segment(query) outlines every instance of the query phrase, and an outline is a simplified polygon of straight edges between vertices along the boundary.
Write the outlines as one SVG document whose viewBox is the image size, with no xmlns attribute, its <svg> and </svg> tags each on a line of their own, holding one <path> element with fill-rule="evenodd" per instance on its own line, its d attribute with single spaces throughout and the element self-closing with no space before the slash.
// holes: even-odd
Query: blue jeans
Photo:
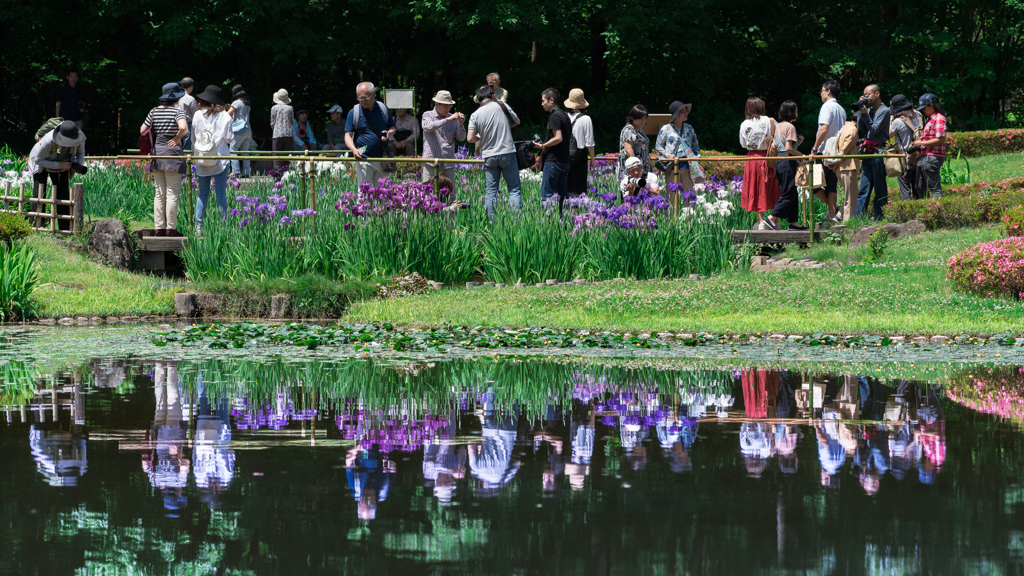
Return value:
<svg viewBox="0 0 1024 576">
<path fill-rule="evenodd" d="M 567 195 L 568 179 L 570 164 L 558 162 L 549 159 L 544 162 L 543 171 L 541 192 L 543 201 L 557 194 L 561 200 Z"/>
<path fill-rule="evenodd" d="M 192 127 L 189 124 L 189 133 L 182 138 L 181 145 L 182 150 L 191 150 L 192 135 L 191 132 Z"/>
<path fill-rule="evenodd" d="M 485 207 L 488 217 L 493 219 L 495 203 L 499 188 L 499 176 L 503 177 L 509 192 L 510 202 L 515 210 L 519 210 L 521 206 L 521 184 L 516 156 L 514 152 L 486 158 L 484 163 L 485 179 Z"/>
<path fill-rule="evenodd" d="M 874 197 L 872 217 L 877 220 L 883 219 L 882 207 L 888 203 L 888 192 L 883 158 L 873 158 L 863 160 L 859 192 L 854 215 L 860 216 L 866 212 L 868 203 L 871 197 L 871 190 L 874 189 Z"/>
<path fill-rule="evenodd" d="M 234 134 L 234 139 L 230 147 L 232 154 L 240 151 L 245 154 L 249 153 L 252 137 L 251 128 L 247 128 Z M 246 176 L 250 175 L 250 168 L 251 164 L 249 160 L 239 161 L 241 160 L 231 160 L 231 172 L 236 175 L 240 174 Z"/>
<path fill-rule="evenodd" d="M 216 198 L 220 214 L 222 219 L 226 219 L 228 214 L 226 188 L 229 170 L 225 169 L 218 174 L 213 176 L 197 176 L 199 191 L 195 211 L 196 229 L 202 229 L 206 206 L 209 199 L 210 193 L 211 179 L 215 187 Z"/>
</svg>

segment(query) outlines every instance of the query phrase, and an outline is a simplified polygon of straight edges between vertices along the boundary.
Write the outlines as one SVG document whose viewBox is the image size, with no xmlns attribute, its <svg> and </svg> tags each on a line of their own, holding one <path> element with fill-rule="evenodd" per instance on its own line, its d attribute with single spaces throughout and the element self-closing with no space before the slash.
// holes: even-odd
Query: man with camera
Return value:
<svg viewBox="0 0 1024 576">
<path fill-rule="evenodd" d="M 70 176 L 72 171 L 82 174 L 87 173 L 87 168 L 83 165 L 85 156 L 84 144 L 86 137 L 73 120 L 65 120 L 60 126 L 45 134 L 33 147 L 28 158 L 28 167 L 33 176 L 37 199 L 44 197 L 47 178 L 49 176 L 55 191 L 53 199 L 70 201 Z M 56 211 L 58 215 L 71 216 L 71 205 L 58 205 Z M 70 220 L 58 219 L 59 230 L 71 230 Z"/>
<path fill-rule="evenodd" d="M 888 107 L 882 103 L 879 86 L 873 84 L 864 88 L 863 96 L 851 106 L 857 121 L 858 131 L 866 136 L 857 150 L 861 154 L 881 154 L 889 136 L 890 113 Z M 880 221 L 883 217 L 882 207 L 888 202 L 888 192 L 883 158 L 871 158 L 862 160 L 859 192 L 854 215 L 864 214 L 874 188 L 874 197 L 872 217 Z"/>
<path fill-rule="evenodd" d="M 476 93 L 475 99 L 481 106 L 469 117 L 467 143 L 478 142 L 485 174 L 485 207 L 488 217 L 493 219 L 495 202 L 499 188 L 499 178 L 504 178 L 509 194 L 509 199 L 513 209 L 518 211 L 521 207 L 521 183 L 515 145 L 511 131 L 511 127 L 517 118 L 510 108 L 494 99 L 494 89 L 490 86 L 483 86 Z"/>
<path fill-rule="evenodd" d="M 384 154 L 384 145 L 395 132 L 395 121 L 385 103 L 375 100 L 376 87 L 371 82 L 363 82 L 357 85 L 356 92 L 358 104 L 350 110 L 346 119 L 344 140 L 346 145 L 356 159 L 361 161 L 356 162 L 357 185 L 361 187 L 364 181 L 376 186 L 378 179 L 388 177 L 380 163 L 364 161 L 364 158 L 382 158 Z"/>
<path fill-rule="evenodd" d="M 642 161 L 637 157 L 631 157 L 625 162 L 626 174 L 620 184 L 620 197 L 623 199 L 628 196 L 638 196 L 643 189 L 647 189 L 651 193 L 656 194 L 660 194 L 660 184 L 658 177 L 655 173 L 643 173 Z"/>
</svg>

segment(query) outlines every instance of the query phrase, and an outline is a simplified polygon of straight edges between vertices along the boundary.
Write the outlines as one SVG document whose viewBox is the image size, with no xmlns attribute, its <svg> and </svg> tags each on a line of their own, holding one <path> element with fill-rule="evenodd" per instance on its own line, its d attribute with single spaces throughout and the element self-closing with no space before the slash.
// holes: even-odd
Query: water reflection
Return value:
<svg viewBox="0 0 1024 576">
<path fill-rule="evenodd" d="M 967 392 L 932 381 L 748 368 L 740 370 L 640 370 L 569 364 L 473 362 L 407 366 L 208 362 L 168 362 L 102 362 L 25 383 L 33 392 L 4 407 L 7 424 L 0 427 L 0 521 L 0 541 L 20 542 L 16 548 L 0 543 L 0 568 L 39 566 L 28 552 L 55 538 L 70 548 L 81 545 L 66 537 L 88 529 L 83 514 L 118 534 L 108 550 L 86 562 L 102 563 L 155 546 L 153 528 L 161 529 L 167 548 L 184 553 L 187 539 L 205 541 L 210 553 L 193 557 L 195 573 L 226 567 L 275 570 L 271 563 L 232 552 L 238 546 L 268 546 L 302 566 L 346 566 L 355 573 L 417 564 L 503 574 L 478 563 L 495 555 L 529 573 L 615 572 L 635 565 L 641 549 L 650 565 L 722 572 L 770 566 L 801 572 L 829 572 L 858 555 L 869 573 L 872 563 L 921 571 L 919 552 L 911 552 L 937 520 L 952 524 L 954 534 L 984 533 L 995 548 L 1024 540 L 1014 523 L 1024 498 L 1014 479 L 1022 472 L 1019 430 L 990 433 L 998 421 L 958 402 Z M 858 538 L 859 552 L 824 529 L 830 522 L 868 534 L 884 508 L 887 519 L 899 509 L 906 533 L 891 535 L 893 547 L 881 549 L 877 540 Z M 695 549 L 732 532 L 740 534 L 751 550 L 770 549 L 772 557 L 724 558 Z M 576 550 L 557 563 L 524 564 L 511 550 L 535 550 L 543 536 Z M 4 531 L 26 515 L 13 493 L 31 500 L 41 532 Z M 339 538 L 373 551 L 382 561 L 351 564 L 351 550 L 334 548 Z M 995 528 L 978 529 L 963 513 L 984 502 Z M 966 459 L 1001 462 L 995 476 L 986 476 Z M 976 392 L 979 376 L 991 382 L 998 374 L 976 371 L 964 376 Z M 641 523 L 644 517 L 667 531 L 656 537 Z M 877 514 L 858 517 L 859 506 Z M 987 546 L 970 553 L 987 558 Z M 271 543 L 288 541 L 294 552 Z M 19 462 L 35 463 L 30 475 Z"/>
</svg>

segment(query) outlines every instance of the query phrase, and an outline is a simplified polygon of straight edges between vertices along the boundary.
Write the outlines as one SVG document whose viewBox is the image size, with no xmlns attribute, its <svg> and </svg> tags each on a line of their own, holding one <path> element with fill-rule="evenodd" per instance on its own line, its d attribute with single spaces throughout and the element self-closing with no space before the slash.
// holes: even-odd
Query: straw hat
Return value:
<svg viewBox="0 0 1024 576">
<path fill-rule="evenodd" d="M 437 103 L 449 105 L 454 105 L 455 103 L 449 91 L 445 90 L 439 90 L 435 96 L 432 100 Z"/>
<path fill-rule="evenodd" d="M 585 109 L 589 107 L 589 104 L 586 100 L 582 89 L 575 88 L 570 91 L 568 98 L 564 103 L 565 108 L 574 110 Z"/>
<path fill-rule="evenodd" d="M 282 104 L 287 105 L 291 103 L 290 99 L 289 94 L 286 90 L 282 88 L 276 92 L 273 96 L 273 101 L 278 104 Z"/>
</svg>

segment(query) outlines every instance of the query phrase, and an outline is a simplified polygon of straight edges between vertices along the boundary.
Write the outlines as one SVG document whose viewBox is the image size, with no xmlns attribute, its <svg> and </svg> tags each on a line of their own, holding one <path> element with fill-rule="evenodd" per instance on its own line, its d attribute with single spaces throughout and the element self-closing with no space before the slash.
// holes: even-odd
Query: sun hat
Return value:
<svg viewBox="0 0 1024 576">
<path fill-rule="evenodd" d="M 327 110 L 327 114 L 341 113 L 345 112 L 343 108 L 336 104 Z"/>
<path fill-rule="evenodd" d="M 926 106 L 931 105 L 938 103 L 939 99 L 935 94 L 930 93 L 926 93 L 919 97 L 919 104 L 917 108 L 918 112 L 923 112 L 923 110 Z"/>
<path fill-rule="evenodd" d="M 437 103 L 449 105 L 454 105 L 455 103 L 449 91 L 445 90 L 439 90 L 432 100 Z"/>
<path fill-rule="evenodd" d="M 163 84 L 162 90 L 162 94 L 159 98 L 160 102 L 165 103 L 175 102 L 184 96 L 186 93 L 183 87 L 177 82 Z"/>
<path fill-rule="evenodd" d="M 273 101 L 276 103 L 286 105 L 290 104 L 291 102 L 289 94 L 286 90 L 282 88 L 276 92 L 273 96 Z"/>
<path fill-rule="evenodd" d="M 226 103 L 220 98 L 221 89 L 217 86 L 209 84 L 203 92 L 195 97 L 198 100 L 202 100 L 211 104 L 222 106 Z"/>
<path fill-rule="evenodd" d="M 669 110 L 671 115 L 670 119 L 670 123 L 674 121 L 679 114 L 681 112 L 685 110 L 685 113 L 688 114 L 692 107 L 692 104 L 686 103 L 679 101 L 675 101 L 670 104 Z"/>
<path fill-rule="evenodd" d="M 55 130 L 53 137 L 53 141 L 60 146 L 65 147 L 73 147 L 83 144 L 87 137 L 80 131 L 74 121 L 63 121 Z"/>
<path fill-rule="evenodd" d="M 582 89 L 575 88 L 570 91 L 568 98 L 564 103 L 564 108 L 575 110 L 589 108 L 589 104 L 586 100 Z"/>
<path fill-rule="evenodd" d="M 626 160 L 625 165 L 625 169 L 629 169 L 633 167 L 642 165 L 642 161 L 637 157 L 631 157 Z"/>
<path fill-rule="evenodd" d="M 913 107 L 904 94 L 898 94 L 893 96 L 890 102 L 890 113 L 894 114 L 902 111 L 911 109 Z"/>
</svg>

